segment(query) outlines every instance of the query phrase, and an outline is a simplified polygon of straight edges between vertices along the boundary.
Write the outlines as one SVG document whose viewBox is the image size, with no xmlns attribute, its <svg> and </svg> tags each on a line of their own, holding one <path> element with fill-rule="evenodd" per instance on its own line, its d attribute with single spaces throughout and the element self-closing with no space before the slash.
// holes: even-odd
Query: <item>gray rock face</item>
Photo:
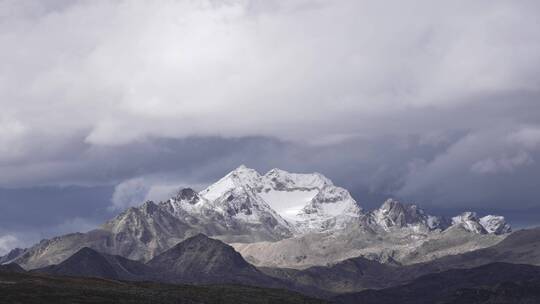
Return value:
<svg viewBox="0 0 540 304">
<path fill-rule="evenodd" d="M 107 246 L 102 252 L 124 256 L 136 260 L 146 260 L 152 257 L 156 254 L 169 248 L 192 234 L 196 233 L 197 229 L 185 222 L 179 219 L 164 208 L 152 202 L 147 202 L 138 208 L 130 208 L 102 226 L 102 229 L 110 234 Z M 98 250 L 101 248 L 94 248 Z"/>
<path fill-rule="evenodd" d="M 368 223 L 375 228 L 381 228 L 384 230 L 388 231 L 393 227 L 399 228 L 412 227 L 416 227 L 419 229 L 435 230 L 436 229 L 444 230 L 450 226 L 449 222 L 446 218 L 429 215 L 422 209 L 415 205 L 403 204 L 393 199 L 389 199 L 384 202 L 380 208 L 373 211 L 368 214 Z"/>
<path fill-rule="evenodd" d="M 3 264 L 8 263 L 12 260 L 16 258 L 24 253 L 26 249 L 19 248 L 15 248 L 13 249 L 5 255 L 0 257 L 0 265 Z"/>
<path fill-rule="evenodd" d="M 108 252 L 112 251 L 110 246 L 112 237 L 114 237 L 110 231 L 99 229 L 84 233 L 74 233 L 50 239 L 43 240 L 39 243 L 27 249 L 24 253 L 13 260 L 15 262 L 27 270 L 44 267 L 48 265 L 57 264 L 65 260 L 83 247 L 89 247 L 102 252 Z"/>
<path fill-rule="evenodd" d="M 156 254 L 169 248 L 185 238 L 197 233 L 197 229 L 192 227 L 152 202 L 148 202 L 137 208 L 129 208 L 112 220 L 104 224 L 101 228 L 85 233 L 74 233 L 42 241 L 12 260 L 27 269 L 39 268 L 53 264 L 58 264 L 84 247 L 88 247 L 101 252 L 114 255 L 119 255 L 136 260 L 147 260 Z"/>
<path fill-rule="evenodd" d="M 186 201 L 191 204 L 193 205 L 197 203 L 200 199 L 197 193 L 193 189 L 189 188 L 184 188 L 179 191 L 174 199 L 176 201 Z"/>
</svg>

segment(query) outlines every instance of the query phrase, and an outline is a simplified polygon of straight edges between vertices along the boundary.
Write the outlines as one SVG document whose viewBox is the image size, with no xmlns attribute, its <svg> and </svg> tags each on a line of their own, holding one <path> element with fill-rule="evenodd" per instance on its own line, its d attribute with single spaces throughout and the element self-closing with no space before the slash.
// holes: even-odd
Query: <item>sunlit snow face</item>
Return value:
<svg viewBox="0 0 540 304">
<path fill-rule="evenodd" d="M 272 189 L 267 192 L 264 191 L 259 194 L 276 212 L 286 219 L 294 221 L 301 219 L 298 216 L 300 212 L 317 194 L 320 191 L 316 189 L 310 190 L 277 191 Z"/>
</svg>

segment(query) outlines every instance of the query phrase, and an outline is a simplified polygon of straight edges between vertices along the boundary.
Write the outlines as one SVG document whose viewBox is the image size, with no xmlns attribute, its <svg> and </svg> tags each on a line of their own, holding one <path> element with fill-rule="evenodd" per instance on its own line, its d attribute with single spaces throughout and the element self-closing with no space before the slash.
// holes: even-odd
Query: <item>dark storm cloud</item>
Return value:
<svg viewBox="0 0 540 304">
<path fill-rule="evenodd" d="M 62 234 L 79 231 L 85 231 L 95 228 L 112 215 L 107 209 L 110 204 L 110 198 L 114 189 L 114 186 L 85 187 L 75 186 L 61 187 L 49 186 L 45 187 L 17 188 L 13 189 L 0 188 L 0 254 L 7 250 L 17 246 L 21 247 L 28 246 L 42 239 Z"/>
<path fill-rule="evenodd" d="M 202 180 L 206 182 L 209 176 L 215 177 L 241 162 L 243 158 L 255 159 L 280 149 L 287 144 L 275 139 L 260 137 L 230 138 L 210 137 L 190 137 L 182 139 L 150 138 L 118 146 L 111 146 L 89 145 L 84 143 L 84 138 L 73 138 L 80 143 L 72 142 L 64 146 L 66 157 L 60 158 L 55 154 L 48 158 L 30 158 L 25 162 L 7 163 L 0 166 L 4 174 L 0 178 L 0 183 L 12 187 L 19 187 L 27 185 L 89 185 L 112 184 L 137 176 L 157 174 L 180 174 L 187 181 L 197 183 Z"/>
<path fill-rule="evenodd" d="M 21 235 L 13 236 L 18 224 L 51 231 L 70 231 L 87 228 L 125 207 L 149 198 L 164 198 L 178 186 L 203 187 L 243 163 L 262 172 L 275 167 L 301 172 L 319 171 L 351 191 L 364 206 L 371 208 L 390 195 L 417 202 L 434 210 L 474 209 L 525 212 L 538 209 L 540 193 L 540 5 L 538 1 L 415 1 L 399 2 L 371 1 L 151 1 L 0 1 L 0 184 L 1 190 L 0 248 L 12 246 Z M 44 197 L 41 204 L 32 199 L 38 192 Z M 17 223 L 24 210 L 32 210 Z"/>
<path fill-rule="evenodd" d="M 29 223 L 36 227 L 43 228 L 49 226 L 62 224 L 68 218 L 91 218 L 103 220 L 103 214 L 109 204 L 109 200 L 112 193 L 112 186 L 86 187 L 68 186 L 70 187 L 43 187 L 8 189 L 0 189 L 0 205 L 2 209 L 0 216 L 1 227 L 22 228 Z"/>
</svg>

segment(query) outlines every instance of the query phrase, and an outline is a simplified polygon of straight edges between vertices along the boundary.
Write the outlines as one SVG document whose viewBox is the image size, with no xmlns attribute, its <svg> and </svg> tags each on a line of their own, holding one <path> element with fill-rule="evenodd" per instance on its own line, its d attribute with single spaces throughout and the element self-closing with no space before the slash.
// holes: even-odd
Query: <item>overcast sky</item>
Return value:
<svg viewBox="0 0 540 304">
<path fill-rule="evenodd" d="M 387 1 L 335 0 L 83 1 L 46 1 L 0 0 L 0 248 L 0 252 L 60 233 L 89 230 L 124 208 L 147 199 L 162 199 L 179 186 L 189 186 L 200 189 L 242 163 L 264 172 L 274 167 L 299 172 L 319 171 L 350 191 L 367 210 L 379 205 L 386 196 L 393 196 L 443 213 L 466 209 L 502 213 L 523 227 L 540 222 L 540 1 Z"/>
</svg>

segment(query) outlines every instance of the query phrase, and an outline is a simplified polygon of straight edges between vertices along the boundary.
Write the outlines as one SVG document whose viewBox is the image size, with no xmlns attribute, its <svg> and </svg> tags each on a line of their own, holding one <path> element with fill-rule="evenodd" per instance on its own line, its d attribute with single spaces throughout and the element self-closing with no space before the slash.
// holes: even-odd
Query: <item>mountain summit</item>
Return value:
<svg viewBox="0 0 540 304">
<path fill-rule="evenodd" d="M 68 276 L 93 277 L 120 280 L 144 280 L 152 273 L 148 267 L 141 263 L 124 258 L 125 257 L 110 255 L 101 253 L 88 247 L 84 247 L 58 265 L 52 265 L 39 269 L 34 272 Z"/>
<path fill-rule="evenodd" d="M 155 271 L 160 274 L 160 280 L 177 283 L 192 283 L 207 284 L 228 283 L 269 286 L 273 285 L 278 286 L 275 281 L 262 273 L 253 266 L 245 261 L 241 255 L 230 246 L 218 240 L 209 238 L 203 234 L 199 234 L 187 239 L 149 261 L 146 265 Z"/>
<path fill-rule="evenodd" d="M 360 207 L 345 189 L 335 186 L 329 179 L 318 173 L 306 174 L 291 173 L 278 169 L 272 169 L 262 176 L 258 172 L 242 165 L 214 184 L 199 193 L 207 202 L 213 202 L 213 206 L 217 208 L 227 207 L 230 212 L 240 220 L 249 221 L 260 221 L 260 214 L 271 215 L 276 223 L 281 227 L 289 230 L 291 234 L 299 234 L 342 227 L 348 219 L 358 217 L 362 211 Z"/>
</svg>

